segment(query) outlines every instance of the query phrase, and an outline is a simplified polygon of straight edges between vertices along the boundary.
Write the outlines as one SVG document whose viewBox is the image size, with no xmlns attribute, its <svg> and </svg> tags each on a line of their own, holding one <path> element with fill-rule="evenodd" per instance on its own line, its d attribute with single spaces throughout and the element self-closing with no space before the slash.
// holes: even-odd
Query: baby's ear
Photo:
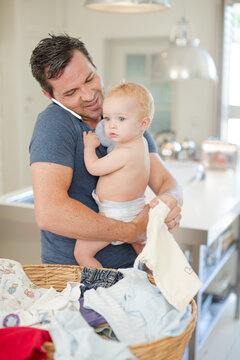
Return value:
<svg viewBox="0 0 240 360">
<path fill-rule="evenodd" d="M 141 121 L 140 130 L 144 132 L 149 126 L 151 121 L 150 117 L 146 117 Z"/>
</svg>

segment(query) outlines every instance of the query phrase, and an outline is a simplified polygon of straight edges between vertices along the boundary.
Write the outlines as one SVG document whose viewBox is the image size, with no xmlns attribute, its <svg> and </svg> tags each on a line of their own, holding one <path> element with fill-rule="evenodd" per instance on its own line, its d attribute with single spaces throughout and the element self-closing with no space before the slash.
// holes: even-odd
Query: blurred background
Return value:
<svg viewBox="0 0 240 360">
<path fill-rule="evenodd" d="M 171 0 L 171 8 L 160 12 L 141 14 L 123 14 L 103 13 L 90 10 L 84 7 L 84 0 L 0 0 L 0 194 L 26 187 L 31 185 L 28 148 L 31 135 L 37 115 L 50 101 L 42 95 L 39 85 L 32 77 L 29 64 L 29 60 L 33 49 L 41 39 L 51 33 L 59 34 L 65 32 L 72 36 L 80 37 L 85 42 L 104 81 L 106 89 L 122 80 L 130 80 L 143 83 L 152 91 L 156 105 L 156 111 L 151 130 L 154 135 L 166 133 L 159 141 L 172 140 L 192 140 L 197 145 L 208 137 L 219 137 L 228 141 L 240 141 L 236 136 L 236 129 L 239 129 L 240 116 L 237 112 L 239 100 L 239 71 L 236 66 L 239 61 L 239 18 L 237 12 L 238 5 L 231 6 L 224 0 L 185 0 L 187 1 Z M 193 79 L 161 82 L 151 78 L 152 68 L 156 57 L 168 44 L 170 34 L 174 25 L 183 16 L 190 22 L 194 36 L 200 39 L 200 45 L 210 54 L 216 66 L 219 81 Z M 231 86 L 236 88 L 229 99 L 229 90 Z M 230 60 L 231 47 L 235 52 Z M 231 69 L 234 69 L 234 75 L 231 79 Z"/>
</svg>

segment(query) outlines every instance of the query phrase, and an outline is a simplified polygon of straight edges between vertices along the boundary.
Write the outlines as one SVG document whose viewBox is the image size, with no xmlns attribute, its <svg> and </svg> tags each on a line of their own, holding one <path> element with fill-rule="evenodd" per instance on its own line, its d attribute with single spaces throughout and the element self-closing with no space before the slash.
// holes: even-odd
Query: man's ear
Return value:
<svg viewBox="0 0 240 360">
<path fill-rule="evenodd" d="M 142 121 L 140 127 L 140 129 L 143 133 L 149 126 L 151 121 L 150 117 L 145 117 Z"/>
<path fill-rule="evenodd" d="M 42 93 L 51 100 L 52 98 L 52 97 L 46 90 L 42 89 Z"/>
</svg>

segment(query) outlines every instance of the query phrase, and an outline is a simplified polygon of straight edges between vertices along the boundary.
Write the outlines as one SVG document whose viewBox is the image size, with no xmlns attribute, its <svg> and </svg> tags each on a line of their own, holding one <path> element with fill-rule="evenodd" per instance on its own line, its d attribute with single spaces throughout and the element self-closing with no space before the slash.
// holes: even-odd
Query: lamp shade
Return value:
<svg viewBox="0 0 240 360">
<path fill-rule="evenodd" d="M 215 64 L 212 58 L 206 50 L 198 46 L 192 44 L 188 44 L 184 46 L 178 46 L 175 44 L 171 44 L 170 46 L 162 51 L 156 59 L 153 68 L 152 78 L 161 81 L 165 81 L 181 79 L 206 79 L 217 80 L 218 78 Z"/>
<path fill-rule="evenodd" d="M 86 0 L 85 7 L 94 10 L 103 12 L 120 13 L 147 13 L 154 12 L 170 8 L 169 0 Z"/>
<path fill-rule="evenodd" d="M 203 79 L 218 80 L 215 63 L 209 53 L 204 49 L 199 46 L 200 40 L 194 37 L 191 25 L 184 17 L 181 17 L 174 27 L 170 36 L 170 43 L 169 47 L 163 50 L 156 59 L 153 65 L 152 78 L 159 81 L 165 81 L 181 79 Z"/>
</svg>

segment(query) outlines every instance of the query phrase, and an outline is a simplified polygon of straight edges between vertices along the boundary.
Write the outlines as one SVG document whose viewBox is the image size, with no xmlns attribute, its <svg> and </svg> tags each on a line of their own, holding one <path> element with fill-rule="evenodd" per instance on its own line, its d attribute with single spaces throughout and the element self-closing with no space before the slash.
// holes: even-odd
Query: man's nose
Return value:
<svg viewBox="0 0 240 360">
<path fill-rule="evenodd" d="M 82 101 L 92 101 L 94 98 L 94 92 L 88 88 L 86 87 L 82 87 L 81 92 L 81 97 Z"/>
</svg>

